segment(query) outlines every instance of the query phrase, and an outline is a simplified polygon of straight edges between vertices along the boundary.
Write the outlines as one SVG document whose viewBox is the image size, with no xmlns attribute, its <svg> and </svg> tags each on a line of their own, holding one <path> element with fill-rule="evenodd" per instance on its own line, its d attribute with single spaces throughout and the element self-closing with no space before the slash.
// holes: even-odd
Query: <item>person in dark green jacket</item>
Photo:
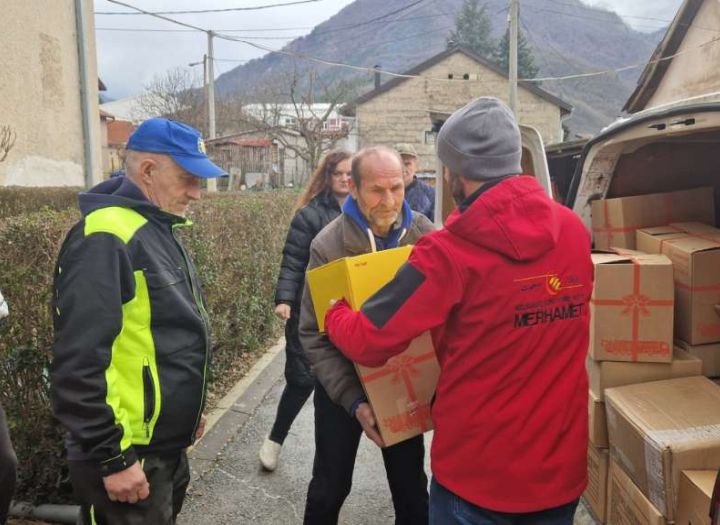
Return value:
<svg viewBox="0 0 720 525">
<path fill-rule="evenodd" d="M 224 171 L 208 160 L 200 132 L 179 122 L 153 118 L 143 123 L 129 139 L 126 176 L 105 181 L 79 197 L 82 218 L 69 232 L 61 248 L 55 272 L 53 305 L 55 336 L 50 374 L 54 414 L 67 430 L 66 444 L 70 475 L 85 525 L 107 523 L 172 525 L 181 508 L 189 478 L 185 449 L 202 435 L 208 363 L 211 350 L 209 321 L 195 268 L 177 233 L 191 222 L 184 217 L 190 203 L 200 198 L 200 179 L 224 175 Z"/>
</svg>

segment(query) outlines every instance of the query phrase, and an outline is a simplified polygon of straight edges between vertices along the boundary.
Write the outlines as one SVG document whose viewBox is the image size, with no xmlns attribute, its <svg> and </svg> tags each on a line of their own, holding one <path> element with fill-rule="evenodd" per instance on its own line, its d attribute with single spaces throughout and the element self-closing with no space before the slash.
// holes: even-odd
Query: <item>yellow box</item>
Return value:
<svg viewBox="0 0 720 525">
<path fill-rule="evenodd" d="M 376 418 L 378 429 L 386 445 L 390 446 L 416 436 L 432 429 L 430 405 L 437 385 L 440 369 L 430 335 L 426 332 L 411 342 L 405 351 L 389 360 L 383 367 L 373 368 L 355 364 L 356 371 Z M 307 278 L 320 332 L 325 330 L 324 319 L 332 301 L 345 298 L 354 310 L 359 310 L 363 303 L 394 278 L 401 266 L 407 261 L 413 247 L 408 246 L 374 253 L 340 259 L 308 272 Z"/>
<path fill-rule="evenodd" d="M 398 248 L 351 257 L 342 258 L 307 272 L 307 279 L 314 305 L 319 331 L 325 332 L 325 315 L 331 307 L 331 301 L 335 301 L 345 298 L 353 310 L 359 310 L 363 303 L 385 285 L 392 280 L 400 268 L 407 261 L 413 246 L 405 246 Z"/>
</svg>

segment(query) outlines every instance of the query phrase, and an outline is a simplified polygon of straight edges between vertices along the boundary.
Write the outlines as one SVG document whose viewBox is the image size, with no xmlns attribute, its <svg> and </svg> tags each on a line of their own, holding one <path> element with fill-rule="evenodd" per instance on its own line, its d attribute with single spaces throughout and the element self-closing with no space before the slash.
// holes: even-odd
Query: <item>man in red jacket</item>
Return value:
<svg viewBox="0 0 720 525">
<path fill-rule="evenodd" d="M 430 329 L 442 370 L 432 411 L 435 431 L 432 449 L 431 524 L 571 524 L 578 501 L 587 484 L 588 383 L 584 364 L 589 336 L 589 303 L 593 278 L 590 235 L 579 219 L 568 209 L 552 201 L 533 177 L 521 176 L 521 138 L 511 111 L 495 98 L 479 98 L 453 114 L 438 135 L 438 155 L 448 169 L 454 198 L 460 206 L 447 220 L 446 228 L 421 238 L 396 278 L 365 303 L 360 312 L 353 312 L 343 300 L 327 314 L 326 325 L 331 341 L 349 358 L 364 365 L 379 366 L 406 348 L 411 340 Z"/>
</svg>

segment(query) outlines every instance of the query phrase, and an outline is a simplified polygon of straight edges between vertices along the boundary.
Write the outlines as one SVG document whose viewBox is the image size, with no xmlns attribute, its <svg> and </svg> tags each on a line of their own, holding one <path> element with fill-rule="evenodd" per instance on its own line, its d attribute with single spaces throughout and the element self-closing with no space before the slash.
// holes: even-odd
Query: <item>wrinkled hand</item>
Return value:
<svg viewBox="0 0 720 525">
<path fill-rule="evenodd" d="M 149 484 L 139 461 L 134 463 L 131 467 L 119 472 L 103 478 L 105 489 L 111 501 L 134 504 L 149 497 L 150 492 L 149 488 Z"/>
<path fill-rule="evenodd" d="M 291 306 L 286 304 L 278 304 L 275 309 L 274 312 L 275 315 L 282 320 L 286 321 L 290 319 L 291 313 Z"/>
<path fill-rule="evenodd" d="M 357 408 L 355 415 L 368 438 L 375 443 L 378 447 L 383 448 L 386 446 L 377 428 L 374 414 L 371 407 L 368 403 L 360 403 Z"/>
<path fill-rule="evenodd" d="M 205 432 L 205 429 L 207 421 L 207 417 L 203 414 L 200 420 L 197 428 L 196 433 L 195 439 L 198 440 L 202 438 Z"/>
</svg>

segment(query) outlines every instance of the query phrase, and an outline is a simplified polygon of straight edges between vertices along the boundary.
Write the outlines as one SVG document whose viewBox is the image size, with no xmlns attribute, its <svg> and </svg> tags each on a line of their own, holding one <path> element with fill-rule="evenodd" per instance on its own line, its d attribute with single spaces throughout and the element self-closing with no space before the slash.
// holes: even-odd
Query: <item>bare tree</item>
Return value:
<svg viewBox="0 0 720 525">
<path fill-rule="evenodd" d="M 287 151 L 292 152 L 306 163 L 309 170 L 317 166 L 323 154 L 335 147 L 340 140 L 348 136 L 350 129 L 349 122 L 330 122 L 331 118 L 336 114 L 340 106 L 351 97 L 351 86 L 345 81 L 327 82 L 314 70 L 301 70 L 296 64 L 292 71 L 268 81 L 257 92 L 255 98 L 262 102 L 245 106 L 240 117 L 240 124 L 247 130 L 259 131 L 276 141 Z"/>
<path fill-rule="evenodd" d="M 200 79 L 193 76 L 192 71 L 184 68 L 175 68 L 155 77 L 152 82 L 148 84 L 139 99 L 137 120 L 143 120 L 152 116 L 159 116 L 184 122 L 202 131 L 203 135 L 207 135 L 209 128 L 207 102 L 207 94 Z M 227 97 L 216 97 L 216 126 L 219 137 L 235 126 L 239 119 L 239 112 L 242 105 L 241 101 L 235 98 Z"/>
<path fill-rule="evenodd" d="M 14 147 L 17 136 L 13 129 L 9 126 L 2 126 L 0 129 L 0 162 L 3 162 L 7 157 L 11 149 Z"/>
<path fill-rule="evenodd" d="M 175 68 L 155 77 L 146 87 L 139 99 L 138 106 L 139 111 L 144 117 L 151 116 L 159 116 L 181 121 L 202 130 L 206 130 L 207 119 L 201 82 L 186 68 Z"/>
</svg>

